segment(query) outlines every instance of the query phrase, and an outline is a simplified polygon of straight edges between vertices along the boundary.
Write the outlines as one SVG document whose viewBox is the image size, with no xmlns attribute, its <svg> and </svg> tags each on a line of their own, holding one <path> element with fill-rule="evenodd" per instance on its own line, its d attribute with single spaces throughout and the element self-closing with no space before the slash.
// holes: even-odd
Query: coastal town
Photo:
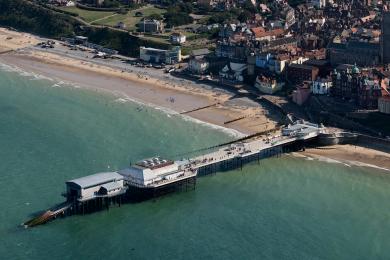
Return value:
<svg viewBox="0 0 390 260">
<path fill-rule="evenodd" d="M 334 132 L 351 131 L 374 139 L 361 138 L 364 145 L 387 153 L 390 133 L 388 121 L 390 117 L 389 71 L 390 47 L 388 42 L 390 18 L 389 4 L 385 1 L 269 1 L 250 2 L 220 1 L 179 2 L 177 10 L 172 3 L 148 1 L 83 1 L 51 0 L 47 1 L 28 1 L 32 5 L 78 21 L 72 32 L 54 37 L 37 36 L 18 31 L 15 27 L 0 28 L 0 61 L 15 67 L 60 80 L 61 84 L 69 84 L 111 93 L 118 97 L 118 102 L 134 101 L 150 105 L 227 130 L 238 137 L 279 134 L 282 126 L 299 119 L 325 125 Z M 187 6 L 188 21 L 171 21 L 170 12 L 183 12 Z M 118 40 L 128 41 L 128 45 L 117 44 L 117 49 L 112 44 Z M 330 155 L 326 151 L 312 150 L 317 155 Z M 371 159 L 359 158 L 368 164 Z M 381 159 L 379 165 L 388 165 Z M 96 34 L 106 37 L 102 41 Z"/>
<path fill-rule="evenodd" d="M 389 165 L 390 129 L 387 123 L 390 118 L 390 44 L 390 3 L 373 1 L 307 1 L 291 4 L 287 1 L 237 2 L 232 1 L 181 3 L 191 10 L 188 21 L 183 24 L 167 15 L 173 7 L 168 3 L 116 1 L 52 1 L 35 3 L 41 7 L 71 15 L 86 25 L 99 30 L 109 30 L 122 33 L 142 41 L 130 54 L 121 48 L 113 48 L 112 43 L 116 38 L 108 38 L 103 43 L 82 29 L 60 37 L 47 37 L 28 34 L 11 27 L 1 29 L 0 62 L 58 80 L 91 89 L 107 91 L 117 96 L 116 102 L 134 101 L 167 109 L 181 116 L 199 120 L 229 131 L 237 137 L 235 141 L 203 149 L 196 157 L 177 160 L 167 160 L 156 157 L 145 159 L 124 170 L 94 174 L 67 182 L 66 202 L 49 210 L 25 223 L 28 227 L 42 224 L 59 216 L 91 212 L 140 198 L 153 198 L 169 190 L 195 188 L 196 177 L 230 169 L 242 168 L 243 164 L 260 159 L 298 151 L 317 158 L 334 156 L 350 163 L 358 158 L 360 165 L 374 165 L 386 170 Z M 229 13 L 233 15 L 214 22 L 215 15 Z M 364 151 L 358 151 L 355 146 L 365 147 Z M 136 111 L 145 109 L 141 104 Z M 129 16 L 137 19 L 128 20 Z"/>
<path fill-rule="evenodd" d="M 3 192 L 0 233 L 4 234 L 0 254 L 5 259 L 316 259 L 389 259 L 390 209 L 390 0 L 0 0 L 0 188 Z"/>
<path fill-rule="evenodd" d="M 49 0 L 39 4 L 51 9 L 74 14 L 76 18 L 91 26 L 114 31 L 118 30 L 138 39 L 142 39 L 142 45 L 129 47 L 134 55 L 128 55 L 121 49 L 111 48 L 110 38 L 105 39 L 105 44 L 95 43 L 93 37 L 78 35 L 61 37 L 51 42 L 46 40 L 38 43 L 36 50 L 79 59 L 96 64 L 113 66 L 123 72 L 137 73 L 138 78 L 148 78 L 147 74 L 162 81 L 166 78 L 195 84 L 228 91 L 237 97 L 248 98 L 282 115 L 291 114 L 297 118 L 301 118 L 384 138 L 390 135 L 390 130 L 385 122 L 390 116 L 389 70 L 390 54 L 390 9 L 387 1 L 336 1 L 321 0 L 311 1 L 210 1 L 180 2 L 174 11 L 171 3 L 151 1 L 87 1 Z M 267 113 L 266 109 L 251 108 L 250 112 L 226 118 L 222 122 L 245 120 Z M 167 14 L 181 11 L 190 18 L 178 21 Z M 283 120 L 271 120 L 269 116 L 263 124 L 269 129 L 274 127 Z M 252 133 L 267 129 L 254 128 L 246 132 Z M 172 97 L 167 97 L 172 104 L 177 100 Z"/>
</svg>

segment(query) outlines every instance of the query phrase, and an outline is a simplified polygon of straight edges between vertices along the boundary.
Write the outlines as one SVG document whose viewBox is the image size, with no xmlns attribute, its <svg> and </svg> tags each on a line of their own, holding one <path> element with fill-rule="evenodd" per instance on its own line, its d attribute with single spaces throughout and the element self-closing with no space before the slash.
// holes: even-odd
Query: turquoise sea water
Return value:
<svg viewBox="0 0 390 260">
<path fill-rule="evenodd" d="M 246 166 L 242 171 L 232 171 L 200 178 L 195 191 L 173 194 L 151 201 L 128 205 L 84 216 L 74 216 L 57 220 L 46 225 L 26 230 L 18 226 L 33 213 L 63 201 L 60 195 L 64 188 L 64 181 L 97 172 L 126 167 L 128 163 L 149 156 L 160 155 L 170 157 L 232 139 L 230 135 L 206 126 L 186 121 L 181 118 L 135 104 L 118 102 L 116 97 L 68 87 L 50 87 L 55 83 L 45 80 L 32 80 L 13 72 L 0 71 L 0 237 L 0 259 L 243 259 L 390 259 L 390 176 L 380 170 L 307 160 L 286 156 L 281 159 L 269 159 Z"/>
</svg>

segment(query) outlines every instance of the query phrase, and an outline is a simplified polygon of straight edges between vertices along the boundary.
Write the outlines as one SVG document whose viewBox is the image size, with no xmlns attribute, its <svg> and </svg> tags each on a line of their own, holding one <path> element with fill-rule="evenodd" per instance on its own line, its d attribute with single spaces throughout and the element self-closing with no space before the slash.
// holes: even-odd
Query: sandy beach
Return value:
<svg viewBox="0 0 390 260">
<path fill-rule="evenodd" d="M 154 69 L 145 69 L 141 72 L 131 68 L 120 69 L 105 62 L 85 56 L 79 59 L 73 57 L 65 51 L 63 56 L 32 46 L 42 40 L 31 35 L 0 29 L 1 38 L 8 39 L 0 42 L 0 50 L 16 50 L 12 52 L 3 53 L 0 57 L 0 62 L 29 72 L 33 72 L 56 80 L 70 83 L 82 87 L 94 90 L 109 92 L 119 97 L 133 100 L 147 104 L 166 108 L 179 113 L 206 106 L 213 105 L 209 108 L 186 114 L 186 115 L 205 122 L 234 130 L 239 135 L 246 135 L 264 131 L 275 127 L 276 122 L 268 118 L 266 110 L 258 104 L 242 98 L 235 98 L 235 102 L 231 102 L 233 94 L 216 89 L 200 87 L 195 83 L 181 79 L 175 79 Z M 239 118 L 244 118 L 233 123 L 225 124 L 225 122 Z"/>
<path fill-rule="evenodd" d="M 328 158 L 336 160 L 349 165 L 354 165 L 361 166 L 374 167 L 374 166 L 387 169 L 390 174 L 390 154 L 376 150 L 358 146 L 352 145 L 335 145 L 331 146 L 317 148 L 311 148 L 302 153 L 303 155 L 322 160 L 320 159 Z"/>
<path fill-rule="evenodd" d="M 238 136 L 252 134 L 275 128 L 276 122 L 270 118 L 276 118 L 270 112 L 259 104 L 248 99 L 233 97 L 233 94 L 218 88 L 214 88 L 182 79 L 175 78 L 160 71 L 152 69 L 141 69 L 100 59 L 92 59 L 86 54 L 82 57 L 76 57 L 67 51 L 56 47 L 54 51 L 47 50 L 34 47 L 38 42 L 45 40 L 29 34 L 10 31 L 0 27 L 0 62 L 29 72 L 33 72 L 53 79 L 59 82 L 66 82 L 76 86 L 98 91 L 109 92 L 117 97 L 137 101 L 149 105 L 161 107 L 180 113 L 206 106 L 211 106 L 185 115 L 199 120 L 231 130 Z M 390 154 L 366 148 L 347 145 L 337 145 L 316 149 L 307 149 L 303 155 L 319 159 L 328 158 L 361 165 L 375 165 L 379 167 L 390 169 Z M 244 118 L 230 123 L 225 123 L 238 118 Z"/>
</svg>

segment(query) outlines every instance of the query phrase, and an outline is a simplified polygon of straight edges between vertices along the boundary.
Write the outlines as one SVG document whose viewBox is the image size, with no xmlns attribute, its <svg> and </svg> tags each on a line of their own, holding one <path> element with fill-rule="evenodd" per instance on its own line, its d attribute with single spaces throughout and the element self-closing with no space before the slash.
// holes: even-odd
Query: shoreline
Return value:
<svg viewBox="0 0 390 260">
<path fill-rule="evenodd" d="M 240 137 L 264 131 L 273 128 L 277 122 L 271 119 L 274 115 L 259 104 L 249 100 L 234 97 L 231 93 L 222 89 L 214 88 L 182 79 L 175 78 L 153 69 L 138 69 L 132 68 L 125 70 L 118 68 L 119 64 L 110 64 L 109 61 L 93 60 L 86 58 L 74 58 L 66 52 L 61 56 L 46 50 L 38 49 L 32 46 L 43 39 L 29 34 L 11 31 L 0 27 L 0 51 L 9 50 L 15 51 L 0 54 L 0 62 L 11 67 L 17 67 L 22 71 L 31 72 L 55 80 L 55 84 L 62 82 L 68 83 L 74 87 L 78 87 L 110 94 L 121 99 L 149 106 L 170 113 L 177 114 L 197 108 L 217 104 L 208 108 L 182 115 L 184 120 L 189 120 L 199 123 L 203 123 L 235 136 Z M 359 146 L 337 145 L 319 149 L 309 148 L 300 155 L 320 159 L 327 158 L 357 165 L 364 166 L 376 166 L 380 168 L 390 169 L 390 154 Z M 241 117 L 245 118 L 226 125 L 224 122 L 236 119 Z M 5 37 L 12 37 L 15 41 L 6 41 Z"/>
<path fill-rule="evenodd" d="M 89 52 L 72 51 L 57 41 L 54 49 L 41 49 L 34 44 L 47 40 L 30 34 L 11 31 L 0 27 L 0 49 L 15 50 L 11 52 L 0 54 L 0 62 L 12 66 L 50 78 L 71 83 L 80 87 L 112 93 L 116 96 L 153 106 L 167 109 L 180 113 L 193 110 L 202 107 L 210 106 L 210 107 L 186 114 L 186 116 L 235 132 L 240 137 L 266 131 L 275 128 L 280 118 L 274 113 L 261 106 L 258 102 L 254 102 L 247 98 L 234 96 L 234 94 L 225 89 L 197 83 L 184 79 L 174 77 L 160 70 L 149 68 L 138 68 L 113 59 L 94 59 Z M 235 121 L 238 117 L 242 119 Z"/>
<path fill-rule="evenodd" d="M 307 148 L 304 152 L 300 152 L 298 156 L 308 157 L 322 161 L 335 162 L 344 164 L 350 166 L 361 166 L 379 169 L 390 173 L 390 154 L 377 150 L 356 145 L 343 144 L 345 145 L 335 145 L 318 148 Z"/>
<path fill-rule="evenodd" d="M 0 62 L 11 67 L 15 67 L 23 71 L 40 75 L 44 78 L 48 78 L 53 79 L 55 83 L 65 82 L 71 86 L 82 88 L 109 94 L 122 99 L 165 110 L 172 111 L 178 114 L 200 107 L 209 106 L 217 103 L 222 104 L 230 98 L 221 95 L 216 97 L 214 93 L 194 93 L 173 87 L 164 87 L 154 83 L 150 79 L 150 83 L 138 82 L 128 78 L 106 73 L 100 74 L 99 71 L 87 70 L 82 67 L 74 67 L 52 63 L 29 56 L 17 54 L 12 54 L 8 53 L 0 56 Z M 183 115 L 183 117 L 189 117 L 207 123 L 234 133 L 239 136 L 249 135 L 257 131 L 254 129 L 247 128 L 244 124 L 237 124 L 232 127 L 226 127 L 222 123 L 240 116 L 245 116 L 254 113 L 255 109 L 247 108 L 243 110 L 237 107 L 229 107 L 222 105 L 216 105 L 216 106 Z"/>
</svg>

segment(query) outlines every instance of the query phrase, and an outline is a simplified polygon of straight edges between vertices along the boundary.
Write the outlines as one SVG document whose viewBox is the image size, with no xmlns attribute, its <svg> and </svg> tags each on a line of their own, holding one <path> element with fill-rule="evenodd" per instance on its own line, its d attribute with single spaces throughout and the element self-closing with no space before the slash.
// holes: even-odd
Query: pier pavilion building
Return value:
<svg viewBox="0 0 390 260">
<path fill-rule="evenodd" d="M 98 173 L 80 178 L 72 180 L 66 182 L 66 189 L 67 187 L 66 196 L 68 201 L 74 201 L 83 202 L 94 199 L 99 198 L 116 196 L 122 194 L 126 191 L 124 184 L 124 177 L 116 172 L 104 172 L 102 173 Z"/>
</svg>

